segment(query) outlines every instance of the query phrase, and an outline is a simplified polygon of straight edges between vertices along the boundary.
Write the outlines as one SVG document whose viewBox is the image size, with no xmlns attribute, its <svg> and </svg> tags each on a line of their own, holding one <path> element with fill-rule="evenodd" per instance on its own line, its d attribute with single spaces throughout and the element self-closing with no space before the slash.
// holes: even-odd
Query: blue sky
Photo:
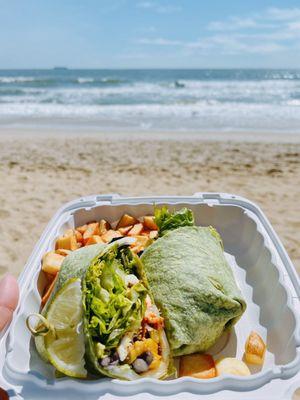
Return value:
<svg viewBox="0 0 300 400">
<path fill-rule="evenodd" d="M 69 0 L 0 0 L 0 68 L 45 68 L 59 65 L 78 68 L 141 68 L 162 67 L 166 68 L 245 67 L 289 67 L 300 68 L 300 0 L 287 0 L 283 1 L 245 0 L 234 1 L 230 0 L 209 1 L 193 0 L 87 0 L 83 1 Z"/>
</svg>

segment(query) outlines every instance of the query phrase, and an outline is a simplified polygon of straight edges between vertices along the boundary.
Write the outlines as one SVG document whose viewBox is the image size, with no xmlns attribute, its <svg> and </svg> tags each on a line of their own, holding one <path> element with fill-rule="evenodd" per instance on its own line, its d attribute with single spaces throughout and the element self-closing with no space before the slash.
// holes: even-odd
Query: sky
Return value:
<svg viewBox="0 0 300 400">
<path fill-rule="evenodd" d="M 300 68 L 300 0 L 269 1 L 259 0 L 184 0 L 42 0 L 0 0 L 0 68 L 51 68 L 55 66 L 65 66 L 71 68 L 248 68 Z"/>
</svg>

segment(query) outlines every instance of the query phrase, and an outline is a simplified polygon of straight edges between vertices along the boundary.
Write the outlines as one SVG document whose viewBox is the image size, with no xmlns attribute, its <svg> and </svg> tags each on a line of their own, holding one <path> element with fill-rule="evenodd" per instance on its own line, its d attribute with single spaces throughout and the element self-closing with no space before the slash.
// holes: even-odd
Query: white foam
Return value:
<svg viewBox="0 0 300 400">
<path fill-rule="evenodd" d="M 18 83 L 27 82 L 31 82 L 35 80 L 35 78 L 33 77 L 27 77 L 20 76 L 16 77 L 0 77 L 0 83 L 15 83 L 20 82 Z"/>
<path fill-rule="evenodd" d="M 92 78 L 83 78 L 79 77 L 77 80 L 78 83 L 82 84 L 86 83 L 90 83 L 94 82 L 94 79 Z"/>
</svg>

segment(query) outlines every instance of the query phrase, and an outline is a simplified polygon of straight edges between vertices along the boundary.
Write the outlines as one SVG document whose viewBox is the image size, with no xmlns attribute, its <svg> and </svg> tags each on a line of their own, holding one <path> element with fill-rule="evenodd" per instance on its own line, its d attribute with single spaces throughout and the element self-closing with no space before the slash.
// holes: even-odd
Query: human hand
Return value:
<svg viewBox="0 0 300 400">
<path fill-rule="evenodd" d="M 19 298 L 19 289 L 17 281 L 15 277 L 7 273 L 0 281 L 0 333 L 11 320 L 14 311 L 17 306 Z"/>
</svg>

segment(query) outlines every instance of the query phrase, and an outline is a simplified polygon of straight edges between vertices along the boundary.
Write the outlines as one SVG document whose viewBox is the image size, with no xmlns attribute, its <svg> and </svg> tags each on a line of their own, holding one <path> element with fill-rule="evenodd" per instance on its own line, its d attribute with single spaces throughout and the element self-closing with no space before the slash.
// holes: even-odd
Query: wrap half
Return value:
<svg viewBox="0 0 300 400">
<path fill-rule="evenodd" d="M 150 377 L 161 379 L 167 376 L 170 370 L 170 355 L 168 342 L 164 330 L 164 321 L 149 292 L 142 265 L 138 257 L 133 254 L 126 243 L 127 239 L 121 239 L 107 245 L 101 244 L 86 247 L 73 252 L 64 260 L 54 292 L 41 313 L 47 317 L 47 309 L 58 290 L 68 281 L 73 278 L 80 278 L 81 282 L 83 313 L 83 329 L 85 340 L 85 348 L 86 370 L 93 375 L 104 375 L 121 379 L 132 380 L 144 377 Z M 44 357 L 43 346 L 43 337 L 39 336 L 36 340 L 37 349 Z"/>
<path fill-rule="evenodd" d="M 145 250 L 141 258 L 150 288 L 155 302 L 161 311 L 165 321 L 166 330 L 170 346 L 173 351 L 174 356 L 188 354 L 200 351 L 205 351 L 215 343 L 225 329 L 229 329 L 240 317 L 246 308 L 246 304 L 235 281 L 232 271 L 224 256 L 221 238 L 214 228 L 208 227 L 185 226 L 172 230 L 168 230 L 156 241 Z"/>
</svg>

